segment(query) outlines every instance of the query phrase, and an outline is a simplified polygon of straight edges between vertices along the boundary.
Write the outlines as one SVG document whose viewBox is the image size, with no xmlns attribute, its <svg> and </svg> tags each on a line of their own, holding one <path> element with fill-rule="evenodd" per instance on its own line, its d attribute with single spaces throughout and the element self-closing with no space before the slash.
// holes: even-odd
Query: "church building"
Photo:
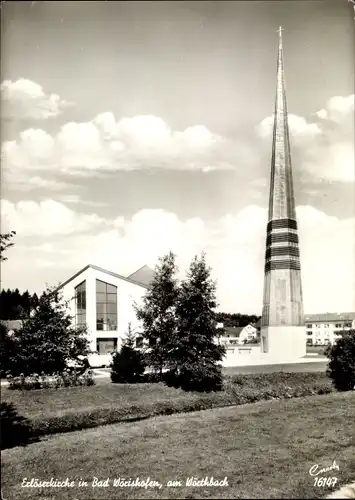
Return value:
<svg viewBox="0 0 355 500">
<path fill-rule="evenodd" d="M 148 288 L 153 276 L 153 270 L 146 265 L 127 277 L 118 274 L 93 265 L 87 265 L 58 287 L 58 291 L 62 292 L 64 300 L 68 301 L 70 313 L 76 326 L 87 324 L 91 351 L 95 352 L 95 365 L 107 365 L 111 353 L 120 348 L 130 326 L 133 333 L 138 334 L 140 326 L 135 314 L 134 303 L 140 303 Z"/>
</svg>

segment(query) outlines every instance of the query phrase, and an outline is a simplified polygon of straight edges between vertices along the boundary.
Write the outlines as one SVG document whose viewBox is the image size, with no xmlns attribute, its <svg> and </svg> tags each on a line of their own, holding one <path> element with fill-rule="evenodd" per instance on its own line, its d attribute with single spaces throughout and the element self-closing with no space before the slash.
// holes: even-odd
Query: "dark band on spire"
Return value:
<svg viewBox="0 0 355 500">
<path fill-rule="evenodd" d="M 286 218 L 284 219 L 277 219 L 269 221 L 267 225 L 267 232 L 271 232 L 274 229 L 292 229 L 297 230 L 297 221 L 294 219 Z"/>
<path fill-rule="evenodd" d="M 286 270 L 300 270 L 300 264 L 299 260 L 271 260 L 265 263 L 265 273 L 269 272 L 273 270 L 277 270 L 281 269 Z"/>
<path fill-rule="evenodd" d="M 299 249 L 298 247 L 291 247 L 285 246 L 283 247 L 272 247 L 267 249 L 265 253 L 265 258 L 268 259 L 275 256 L 291 256 L 298 257 L 300 256 Z"/>
<path fill-rule="evenodd" d="M 266 245 L 268 246 L 272 244 L 273 243 L 285 242 L 294 243 L 299 243 L 298 235 L 294 233 L 286 232 L 282 232 L 284 233 L 280 233 L 268 234 L 266 240 Z"/>
</svg>

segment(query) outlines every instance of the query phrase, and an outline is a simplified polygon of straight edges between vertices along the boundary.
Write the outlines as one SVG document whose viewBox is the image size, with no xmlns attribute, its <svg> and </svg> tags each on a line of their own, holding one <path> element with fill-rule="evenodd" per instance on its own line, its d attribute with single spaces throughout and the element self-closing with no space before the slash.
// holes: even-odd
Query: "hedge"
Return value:
<svg viewBox="0 0 355 500">
<path fill-rule="evenodd" d="M 174 400 L 172 399 L 148 403 L 134 404 L 118 407 L 96 408 L 90 411 L 85 410 L 68 412 L 59 416 L 36 417 L 31 420 L 33 436 L 68 432 L 110 424 L 137 421 L 161 415 L 168 415 L 236 405 L 241 405 L 261 401 L 299 397 L 330 393 L 334 390 L 330 382 L 326 381 L 324 374 L 312 373 L 274 373 L 272 374 L 235 376 L 226 378 L 223 391 L 196 396 L 195 394 L 186 394 L 186 398 Z"/>
</svg>

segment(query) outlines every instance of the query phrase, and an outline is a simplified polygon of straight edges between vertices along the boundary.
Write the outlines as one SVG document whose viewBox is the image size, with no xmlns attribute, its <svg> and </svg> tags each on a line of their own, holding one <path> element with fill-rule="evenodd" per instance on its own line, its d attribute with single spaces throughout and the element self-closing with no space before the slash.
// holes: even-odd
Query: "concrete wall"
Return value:
<svg viewBox="0 0 355 500">
<path fill-rule="evenodd" d="M 306 343 L 305 326 L 276 326 L 274 327 L 263 327 L 261 330 L 261 351 L 274 357 L 287 360 L 302 357 L 306 355 Z"/>
</svg>

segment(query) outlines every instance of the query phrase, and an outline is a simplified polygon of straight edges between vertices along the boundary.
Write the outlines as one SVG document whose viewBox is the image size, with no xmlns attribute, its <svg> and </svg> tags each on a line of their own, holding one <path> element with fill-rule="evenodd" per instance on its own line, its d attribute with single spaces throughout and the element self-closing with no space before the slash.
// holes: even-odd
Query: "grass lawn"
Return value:
<svg viewBox="0 0 355 500">
<path fill-rule="evenodd" d="M 179 498 L 323 498 L 328 489 L 313 487 L 314 480 L 309 474 L 309 468 L 315 464 L 327 468 L 335 459 L 341 470 L 323 474 L 327 477 L 337 476 L 338 486 L 354 480 L 355 460 L 354 425 L 355 393 L 334 393 L 326 395 L 277 401 L 268 401 L 253 404 L 157 418 L 135 423 L 110 425 L 63 435 L 50 436 L 40 443 L 34 443 L 24 448 L 14 448 L 2 452 L 2 490 L 5 499 L 83 499 Z M 63 480 L 67 478 L 76 482 L 74 488 L 21 488 L 22 479 Z M 149 478 L 162 484 L 162 489 L 126 488 L 113 487 L 112 482 L 114 478 L 137 479 Z M 224 487 L 185 487 L 185 480 L 192 476 L 199 477 L 212 476 L 216 479 L 227 477 L 229 485 Z M 108 487 L 91 487 L 94 476 L 100 480 L 111 479 Z M 182 481 L 182 487 L 167 488 L 167 481 Z M 88 482 L 88 486 L 79 488 L 76 483 L 80 478 Z"/>
<path fill-rule="evenodd" d="M 25 391 L 2 388 L 2 400 L 15 405 L 19 414 L 31 419 L 41 418 L 45 416 L 52 417 L 60 417 L 75 412 L 82 412 L 89 413 L 97 410 L 130 408 L 136 406 L 142 407 L 161 402 L 172 402 L 195 401 L 207 397 L 223 402 L 214 406 L 226 406 L 237 402 L 234 397 L 235 391 L 239 393 L 239 386 L 233 383 L 219 393 L 213 393 L 209 395 L 205 393 L 192 393 L 166 386 L 165 384 L 114 384 L 110 382 L 93 386 L 75 387 L 55 389 L 46 389 Z M 325 386 L 331 388 L 331 382 L 325 373 L 284 373 L 276 374 L 271 373 L 260 375 L 233 375 L 231 380 L 236 381 L 241 377 L 243 387 L 258 391 L 261 389 L 273 389 L 279 384 L 297 387 L 312 387 Z"/>
<path fill-rule="evenodd" d="M 85 387 L 76 387 L 56 389 L 50 389 L 31 391 L 26 391 L 2 389 L 2 401 L 14 403 L 19 413 L 29 418 L 39 417 L 43 415 L 60 416 L 73 411 L 79 411 L 84 410 L 89 412 L 98 408 L 105 408 L 129 406 L 173 399 L 187 398 L 185 391 L 170 388 L 163 384 L 112 384 L 113 383 L 106 384 L 100 383 L 94 386 Z M 190 397 L 197 397 L 193 393 Z"/>
</svg>

